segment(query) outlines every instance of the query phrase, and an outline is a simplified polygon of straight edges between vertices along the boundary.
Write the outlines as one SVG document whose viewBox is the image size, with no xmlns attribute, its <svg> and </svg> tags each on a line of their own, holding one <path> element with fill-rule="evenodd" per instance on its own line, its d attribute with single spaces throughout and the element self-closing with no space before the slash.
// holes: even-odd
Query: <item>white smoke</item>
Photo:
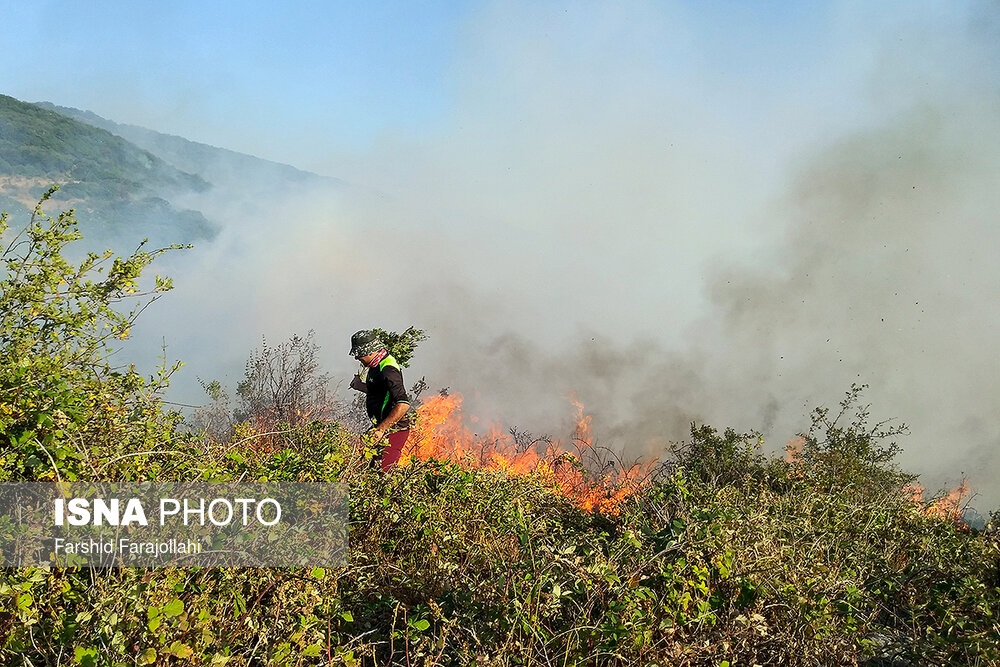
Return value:
<svg viewBox="0 0 1000 667">
<path fill-rule="evenodd" d="M 811 407 L 838 402 L 852 382 L 868 382 L 874 417 L 896 417 L 912 426 L 900 462 L 935 484 L 950 484 L 966 472 L 987 507 L 1000 501 L 998 340 L 1000 275 L 990 253 L 997 246 L 1000 162 L 1000 101 L 995 74 L 1000 58 L 995 5 L 975 3 L 937 10 L 905 4 L 890 11 L 851 3 L 831 5 L 826 21 L 802 34 L 754 34 L 768 19 L 738 15 L 705 21 L 676 4 L 609 7 L 602 3 L 558 6 L 505 3 L 484 8 L 469 25 L 462 58 L 452 74 L 459 101 L 453 115 L 428 135 L 388 135 L 364 153 L 332 155 L 327 172 L 366 187 L 264 202 L 225 202 L 212 212 L 227 225 L 220 240 L 170 263 L 179 288 L 145 318 L 143 335 L 166 340 L 189 367 L 178 391 L 192 391 L 194 375 L 235 381 L 262 333 L 274 341 L 315 328 L 332 371 L 347 378 L 354 368 L 346 353 L 350 333 L 369 326 L 400 330 L 412 324 L 429 332 L 407 376 L 465 393 L 469 412 L 540 432 L 558 432 L 573 415 L 568 396 L 574 391 L 594 418 L 594 432 L 604 444 L 655 455 L 667 440 L 684 439 L 690 420 L 764 431 L 775 448 L 807 424 Z"/>
</svg>

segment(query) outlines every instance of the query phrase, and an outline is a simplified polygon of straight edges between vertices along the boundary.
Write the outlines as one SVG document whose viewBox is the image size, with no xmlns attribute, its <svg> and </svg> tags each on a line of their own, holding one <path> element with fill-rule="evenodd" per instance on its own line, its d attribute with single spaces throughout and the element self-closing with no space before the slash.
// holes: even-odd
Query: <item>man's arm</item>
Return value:
<svg viewBox="0 0 1000 667">
<path fill-rule="evenodd" d="M 365 382 L 361 380 L 360 376 L 356 373 L 349 387 L 363 393 L 367 393 L 367 386 Z"/>
<path fill-rule="evenodd" d="M 392 401 L 392 407 L 387 415 L 369 433 L 375 438 L 375 442 L 379 441 L 391 427 L 404 417 L 409 409 L 409 400 L 401 372 L 398 368 L 389 366 L 382 371 L 388 387 L 389 396 Z"/>
<path fill-rule="evenodd" d="M 398 402 L 390 411 L 388 415 L 369 432 L 375 443 L 381 441 L 387 431 L 406 414 L 410 407 L 409 403 L 405 402 Z"/>
</svg>

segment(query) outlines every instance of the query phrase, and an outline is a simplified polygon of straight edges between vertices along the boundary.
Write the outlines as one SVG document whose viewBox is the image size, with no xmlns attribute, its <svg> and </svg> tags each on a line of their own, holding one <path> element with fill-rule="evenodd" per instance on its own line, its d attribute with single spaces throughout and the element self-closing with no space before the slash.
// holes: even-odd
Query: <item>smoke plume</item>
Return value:
<svg viewBox="0 0 1000 667">
<path fill-rule="evenodd" d="M 400 330 L 412 324 L 430 333 L 407 375 L 465 394 L 467 412 L 539 433 L 565 434 L 572 419 L 571 395 L 585 404 L 599 442 L 634 455 L 658 455 L 666 442 L 684 439 L 691 421 L 763 431 L 774 449 L 807 425 L 811 407 L 836 404 L 853 382 L 866 383 L 874 417 L 897 418 L 911 427 L 900 463 L 934 486 L 955 483 L 964 472 L 987 507 L 1000 503 L 1000 375 L 997 371 L 1000 271 L 991 254 L 1000 240 L 1000 97 L 995 75 L 1000 57 L 995 5 L 975 4 L 936 17 L 907 6 L 892 17 L 845 2 L 808 34 L 755 35 L 752 17 L 720 19 L 725 38 L 708 40 L 705 25 L 675 5 L 626 9 L 576 3 L 568 10 L 507 3 L 482 10 L 469 25 L 463 59 L 452 74 L 458 100 L 454 114 L 425 135 L 389 134 L 365 151 L 331 154 L 328 172 L 356 184 L 340 192 L 275 198 L 250 213 L 237 202 L 216 203 L 215 218 L 228 221 L 219 241 L 170 262 L 179 287 L 145 323 L 147 332 L 166 333 L 174 354 L 188 361 L 187 390 L 194 375 L 233 381 L 261 334 L 275 340 L 314 328 L 334 373 L 348 380 L 354 364 L 346 355 L 350 333 L 369 326 Z M 797 65 L 770 76 L 769 68 L 791 58 Z M 722 53 L 706 51 L 707 43 L 728 45 Z"/>
</svg>

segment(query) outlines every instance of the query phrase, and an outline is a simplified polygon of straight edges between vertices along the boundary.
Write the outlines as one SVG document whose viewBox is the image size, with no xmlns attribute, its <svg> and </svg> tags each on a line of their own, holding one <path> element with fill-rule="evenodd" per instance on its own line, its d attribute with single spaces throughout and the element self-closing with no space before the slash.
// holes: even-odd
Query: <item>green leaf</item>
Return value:
<svg viewBox="0 0 1000 667">
<path fill-rule="evenodd" d="M 174 641 L 169 648 L 169 653 L 181 659 L 186 659 L 191 657 L 194 653 L 193 649 L 190 646 L 179 641 Z"/>
<path fill-rule="evenodd" d="M 31 607 L 31 606 L 34 601 L 34 599 L 30 592 L 24 592 L 18 596 L 17 601 L 17 605 L 18 609 L 24 611 Z"/>
<path fill-rule="evenodd" d="M 341 616 L 345 621 L 349 622 L 353 622 L 354 620 L 353 616 L 350 611 L 346 611 L 341 613 Z"/>
<path fill-rule="evenodd" d="M 302 656 L 312 657 L 316 657 L 320 655 L 321 651 L 321 647 L 319 643 L 314 643 L 304 648 L 302 652 Z"/>
<path fill-rule="evenodd" d="M 426 631 L 430 626 L 430 622 L 422 618 L 421 620 L 410 622 L 410 626 L 414 629 L 420 632 Z"/>
<path fill-rule="evenodd" d="M 184 609 L 184 602 L 178 599 L 175 599 L 163 606 L 162 610 L 164 615 L 168 617 L 176 617 L 183 613 Z"/>
<path fill-rule="evenodd" d="M 76 647 L 74 650 L 74 655 L 77 662 L 84 667 L 96 667 L 97 648 L 88 648 Z"/>
<path fill-rule="evenodd" d="M 151 648 L 147 648 L 140 656 L 140 664 L 144 664 L 147 665 L 155 663 L 157 657 L 157 653 L 155 649 Z"/>
</svg>

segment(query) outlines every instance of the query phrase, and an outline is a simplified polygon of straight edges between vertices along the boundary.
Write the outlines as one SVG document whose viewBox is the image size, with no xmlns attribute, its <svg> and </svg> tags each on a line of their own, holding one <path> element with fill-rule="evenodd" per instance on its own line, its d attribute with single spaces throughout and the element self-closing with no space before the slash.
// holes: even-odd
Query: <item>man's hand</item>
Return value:
<svg viewBox="0 0 1000 667">
<path fill-rule="evenodd" d="M 385 436 L 385 431 L 381 429 L 377 428 L 373 428 L 366 434 L 370 437 L 372 445 L 377 445 Z"/>
</svg>

